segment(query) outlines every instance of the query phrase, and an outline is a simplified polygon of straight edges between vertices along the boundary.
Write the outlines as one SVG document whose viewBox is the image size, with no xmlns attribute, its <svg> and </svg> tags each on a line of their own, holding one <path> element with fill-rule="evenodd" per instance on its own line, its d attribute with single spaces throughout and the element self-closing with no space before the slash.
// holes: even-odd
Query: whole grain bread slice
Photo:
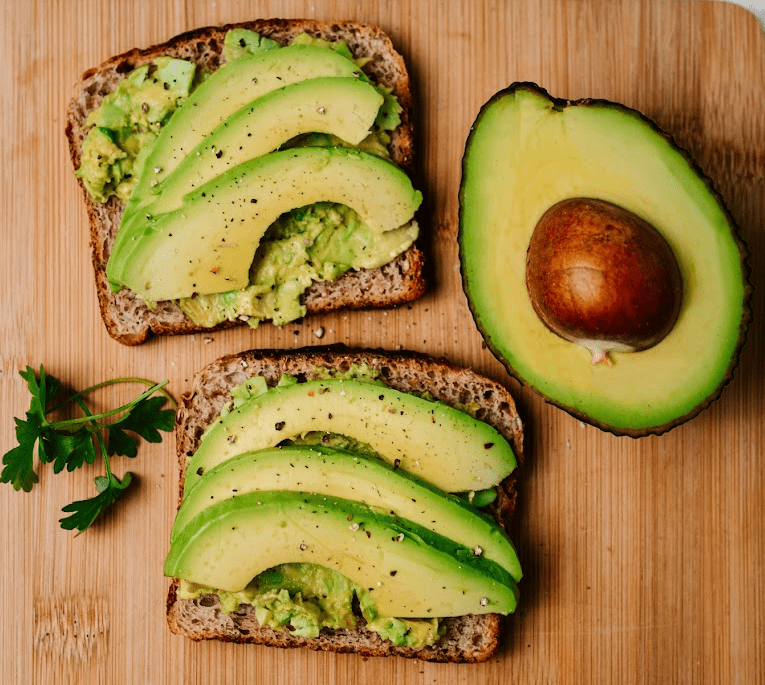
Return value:
<svg viewBox="0 0 765 685">
<path fill-rule="evenodd" d="M 226 32 L 234 28 L 246 28 L 286 45 L 301 31 L 325 40 L 345 40 L 355 58 L 368 60 L 363 68 L 374 82 L 390 88 L 402 107 L 401 124 L 392 135 L 390 149 L 392 160 L 411 174 L 414 145 L 412 122 L 412 97 L 409 76 L 403 59 L 385 33 L 375 26 L 346 21 L 330 23 L 313 20 L 271 19 L 197 29 L 177 36 L 164 43 L 144 49 L 135 49 L 109 59 L 99 66 L 84 73 L 76 86 L 66 117 L 66 129 L 71 159 L 75 169 L 79 168 L 82 143 L 89 129 L 86 125 L 87 117 L 128 73 L 162 55 L 190 60 L 212 72 L 222 65 L 221 54 Z M 161 336 L 207 330 L 187 318 L 174 302 L 161 302 L 151 310 L 127 288 L 113 293 L 105 275 L 106 266 L 122 215 L 124 205 L 114 196 L 105 203 L 94 202 L 80 180 L 90 226 L 90 245 L 100 312 L 109 334 L 124 345 L 142 344 L 152 332 Z M 424 294 L 423 253 L 414 245 L 393 261 L 378 269 L 350 271 L 334 281 L 315 282 L 304 294 L 303 301 L 310 315 L 336 310 L 395 306 L 416 299 Z M 214 330 L 242 324 L 238 322 L 224 322 Z"/>
<path fill-rule="evenodd" d="M 282 374 L 290 374 L 301 380 L 310 379 L 317 367 L 346 370 L 355 364 L 365 364 L 380 373 L 380 377 L 391 387 L 404 392 L 429 393 L 435 399 L 456 407 L 472 403 L 478 406 L 477 417 L 495 427 L 511 444 L 521 465 L 523 461 L 523 428 L 512 397 L 506 388 L 467 369 L 455 367 L 446 361 L 411 352 L 389 352 L 353 349 L 340 345 L 286 351 L 266 350 L 245 352 L 221 358 L 201 370 L 194 379 L 191 390 L 182 396 L 176 419 L 176 444 L 179 474 L 179 505 L 181 500 L 187 463 L 199 444 L 206 427 L 216 418 L 224 404 L 232 399 L 230 389 L 255 375 L 263 376 L 269 385 L 275 385 Z M 395 646 L 364 627 L 363 618 L 355 630 L 322 630 L 318 638 L 305 638 L 258 625 L 253 608 L 243 605 L 229 615 L 222 614 L 217 596 L 208 595 L 192 600 L 177 598 L 178 581 L 172 581 L 167 598 L 167 619 L 172 632 L 197 640 L 215 639 L 229 642 L 252 643 L 281 647 L 306 647 L 318 650 L 355 653 L 367 656 L 395 655 L 444 662 L 476 662 L 488 660 L 498 648 L 503 618 L 497 614 L 473 615 L 444 619 L 446 632 L 434 645 L 418 650 Z M 517 497 L 517 469 L 501 485 L 491 512 L 500 525 L 507 527 L 512 520 Z"/>
</svg>

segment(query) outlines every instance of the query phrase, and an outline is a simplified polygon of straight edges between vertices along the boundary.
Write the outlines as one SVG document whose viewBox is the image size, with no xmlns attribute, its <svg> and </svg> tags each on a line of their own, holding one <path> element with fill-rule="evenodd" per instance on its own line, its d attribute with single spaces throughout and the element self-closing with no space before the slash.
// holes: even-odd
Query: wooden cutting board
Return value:
<svg viewBox="0 0 765 685">
<path fill-rule="evenodd" d="M 78 389 L 116 375 L 168 379 L 176 396 L 188 389 L 194 372 L 220 355 L 252 347 L 292 348 L 321 342 L 419 350 L 446 357 L 509 385 L 527 425 L 528 460 L 518 527 L 514 532 L 526 573 L 519 612 L 511 618 L 499 655 L 484 665 L 454 666 L 214 643 L 195 644 L 169 633 L 163 616 L 167 582 L 161 575 L 177 490 L 172 441 L 141 445 L 136 460 L 116 459 L 115 472 L 134 471 L 137 483 L 104 520 L 78 538 L 57 527 L 62 505 L 90 495 L 100 465 L 69 475 L 42 470 L 40 482 L 29 495 L 0 485 L 0 683 L 355 683 L 755 683 L 765 681 L 765 369 L 762 319 L 755 319 L 739 371 L 720 401 L 696 419 L 660 438 L 619 439 L 582 424 L 512 382 L 482 344 L 461 291 L 456 242 L 460 162 L 466 136 L 482 102 L 514 80 L 535 80 L 556 96 L 608 98 L 638 108 L 674 134 L 716 181 L 751 247 L 755 315 L 763 313 L 765 245 L 765 35 L 753 15 L 735 5 L 719 2 L 553 0 L 401 1 L 356 0 L 245 2 L 51 1 L 2 2 L 1 220 L 3 267 L 0 272 L 3 321 L 0 327 L 0 452 L 14 446 L 12 416 L 23 416 L 29 398 L 17 370 L 43 363 L 50 372 Z M 426 196 L 423 216 L 432 271 L 430 292 L 422 301 L 399 310 L 321 316 L 294 325 L 156 340 L 132 350 L 109 339 L 98 316 L 90 268 L 86 216 L 65 147 L 64 114 L 73 84 L 84 70 L 134 46 L 147 46 L 198 26 L 258 17 L 351 18 L 383 26 L 410 64 L 416 91 L 419 183 Z"/>
</svg>

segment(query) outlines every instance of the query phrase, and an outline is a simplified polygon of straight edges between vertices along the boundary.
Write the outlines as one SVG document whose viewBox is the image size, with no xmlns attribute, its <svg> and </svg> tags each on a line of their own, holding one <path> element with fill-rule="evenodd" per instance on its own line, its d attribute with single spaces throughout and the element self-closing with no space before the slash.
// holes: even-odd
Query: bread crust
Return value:
<svg viewBox="0 0 765 685">
<path fill-rule="evenodd" d="M 68 140 L 71 161 L 75 169 L 79 168 L 82 143 L 89 129 L 85 123 L 88 116 L 129 72 L 163 55 L 187 59 L 215 71 L 221 64 L 221 52 L 226 31 L 244 27 L 281 43 L 287 43 L 302 31 L 319 38 L 345 40 L 355 57 L 369 59 L 363 70 L 376 82 L 390 88 L 402 107 L 401 124 L 392 135 L 390 150 L 392 159 L 411 175 L 414 146 L 411 85 L 404 61 L 386 34 L 376 26 L 350 21 L 330 22 L 302 19 L 269 19 L 195 29 L 148 48 L 135 48 L 84 72 L 75 89 L 67 111 L 65 132 Z M 79 178 L 90 227 L 90 246 L 100 313 L 108 332 L 116 340 L 126 345 L 137 345 L 146 341 L 150 334 L 171 335 L 219 330 L 244 323 L 237 321 L 223 323 L 213 328 L 200 327 L 184 315 L 174 302 L 160 302 L 153 310 L 126 288 L 113 293 L 106 277 L 106 266 L 122 215 L 123 204 L 114 196 L 105 203 L 94 202 Z M 426 289 L 422 251 L 414 245 L 387 265 L 376 269 L 349 271 L 337 280 L 316 282 L 309 287 L 302 299 L 309 315 L 337 310 L 391 307 L 415 300 L 423 295 Z"/>
<path fill-rule="evenodd" d="M 502 482 L 492 512 L 499 524 L 507 528 L 512 521 L 517 498 L 518 472 L 523 462 L 523 428 L 512 397 L 506 388 L 467 369 L 454 366 L 444 359 L 436 359 L 420 353 L 353 349 L 340 344 L 294 350 L 251 350 L 216 360 L 196 374 L 190 391 L 182 396 L 176 416 L 176 447 L 179 477 L 178 502 L 180 506 L 187 463 L 198 446 L 205 428 L 214 420 L 225 403 L 231 400 L 230 389 L 255 375 L 262 375 L 271 386 L 285 373 L 306 379 L 316 367 L 346 369 L 355 364 L 365 364 L 378 371 L 389 387 L 406 392 L 428 392 L 436 399 L 452 406 L 474 402 L 479 405 L 478 417 L 493 426 L 510 442 L 520 467 Z M 484 662 L 497 651 L 503 619 L 499 614 L 474 615 L 445 619 L 446 634 L 432 646 L 419 650 L 397 647 L 365 628 L 362 618 L 355 630 L 322 630 L 318 638 L 302 638 L 259 625 L 251 608 L 244 605 L 230 615 L 222 614 L 216 595 L 210 595 L 192 600 L 177 599 L 178 581 L 172 580 L 167 597 L 167 619 L 171 631 L 194 640 L 216 639 L 225 641 L 254 643 L 282 647 L 306 647 L 317 650 L 357 653 L 368 656 L 401 656 L 441 662 Z"/>
</svg>

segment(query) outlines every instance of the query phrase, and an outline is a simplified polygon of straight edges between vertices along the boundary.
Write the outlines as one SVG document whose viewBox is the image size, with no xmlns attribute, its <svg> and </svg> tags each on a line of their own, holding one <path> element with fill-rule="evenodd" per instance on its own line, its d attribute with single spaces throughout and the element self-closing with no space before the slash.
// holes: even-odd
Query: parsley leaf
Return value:
<svg viewBox="0 0 765 685">
<path fill-rule="evenodd" d="M 108 477 L 100 476 L 95 478 L 96 489 L 100 493 L 92 498 L 76 501 L 62 508 L 62 512 L 71 514 L 59 520 L 62 528 L 68 530 L 77 529 L 80 533 L 87 529 L 97 517 L 101 513 L 106 509 L 121 495 L 131 482 L 132 478 L 131 472 L 127 472 L 121 481 L 110 472 Z"/>
<path fill-rule="evenodd" d="M 108 455 L 116 454 L 135 458 L 137 450 L 137 440 L 124 431 L 132 431 L 148 442 L 153 443 L 161 442 L 162 438 L 159 431 L 171 431 L 174 426 L 174 411 L 170 409 L 160 410 L 166 400 L 162 397 L 155 397 L 145 399 L 134 406 L 119 420 L 109 425 L 109 432 Z"/>
<path fill-rule="evenodd" d="M 69 472 L 81 467 L 86 463 L 91 465 L 95 460 L 97 455 L 93 441 L 93 434 L 84 427 L 74 433 L 66 434 L 61 434 L 55 431 L 49 430 L 43 434 L 41 444 L 45 450 L 46 460 L 54 463 L 53 469 L 55 474 L 61 472 L 65 466 Z"/>
<path fill-rule="evenodd" d="M 20 489 L 29 492 L 38 479 L 33 467 L 34 448 L 45 423 L 45 406 L 60 387 L 60 383 L 53 377 L 49 377 L 48 384 L 42 365 L 40 369 L 40 380 L 38 384 L 33 368 L 27 366 L 25 370 L 20 372 L 21 377 L 26 380 L 31 396 L 30 407 L 26 414 L 26 420 L 15 418 L 16 426 L 16 438 L 19 444 L 3 456 L 2 463 L 4 467 L 0 475 L 0 482 L 11 483 L 16 492 Z M 45 452 L 41 445 L 39 453 L 41 461 L 45 461 Z"/>
<path fill-rule="evenodd" d="M 34 483 L 38 482 L 38 477 L 33 468 L 34 446 L 38 435 L 40 424 L 40 419 L 28 412 L 26 422 L 15 417 L 16 427 L 16 437 L 19 445 L 4 455 L 2 461 L 4 467 L 0 475 L 0 482 L 10 482 L 16 491 L 22 489 L 29 493 Z"/>
<path fill-rule="evenodd" d="M 32 397 L 30 405 L 30 409 L 27 415 L 31 413 L 37 416 L 44 421 L 46 412 L 45 410 L 47 405 L 57 393 L 60 388 L 61 384 L 55 377 L 46 374 L 43 366 L 41 364 L 39 372 L 40 377 L 38 382 L 33 369 L 28 365 L 24 371 L 20 371 L 20 376 L 26 381 Z"/>
<path fill-rule="evenodd" d="M 98 494 L 91 498 L 74 502 L 62 510 L 72 515 L 59 520 L 63 529 L 85 531 L 103 510 L 109 507 L 130 484 L 132 476 L 128 471 L 120 481 L 111 471 L 109 456 L 116 454 L 135 457 L 137 452 L 137 439 L 132 433 L 150 442 L 160 442 L 162 438 L 159 431 L 171 431 L 174 424 L 174 410 L 161 408 L 167 399 L 176 404 L 162 388 L 168 381 L 158 384 L 140 378 L 121 378 L 100 383 L 80 392 L 74 392 L 64 401 L 53 407 L 48 407 L 61 389 L 61 381 L 46 373 L 41 364 L 38 376 L 30 366 L 19 373 L 27 383 L 31 398 L 25 421 L 15 417 L 17 445 L 3 456 L 0 483 L 10 483 L 17 490 L 29 492 L 39 479 L 34 469 L 35 445 L 40 464 L 53 463 L 54 474 L 65 469 L 70 472 L 87 464 L 93 464 L 100 453 L 108 475 L 96 477 L 95 482 Z M 132 401 L 115 409 L 95 415 L 89 411 L 83 399 L 87 393 L 109 385 L 128 382 L 149 385 L 148 389 Z M 49 421 L 47 415 L 71 402 L 78 404 L 85 416 L 57 421 Z M 123 416 L 112 423 L 100 423 L 99 420 L 119 414 Z M 109 434 L 108 449 L 104 439 L 105 432 Z M 160 391 L 163 396 L 152 396 Z"/>
</svg>

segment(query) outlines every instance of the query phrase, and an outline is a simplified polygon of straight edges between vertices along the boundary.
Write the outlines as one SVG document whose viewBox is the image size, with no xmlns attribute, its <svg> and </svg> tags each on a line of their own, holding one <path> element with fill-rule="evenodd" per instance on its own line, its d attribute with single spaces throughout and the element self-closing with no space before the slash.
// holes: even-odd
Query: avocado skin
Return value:
<svg viewBox="0 0 765 685">
<path fill-rule="evenodd" d="M 452 541 L 405 520 L 377 512 L 357 502 L 299 492 L 270 491 L 247 494 L 219 502 L 204 510 L 191 521 L 171 547 L 164 566 L 165 575 L 225 590 L 240 590 L 257 574 L 280 563 L 300 562 L 317 563 L 335 568 L 370 591 L 382 614 L 400 617 L 463 615 L 469 613 L 511 613 L 517 605 L 518 590 L 512 576 L 497 564 Z M 432 606 L 423 600 L 423 590 L 430 587 Z"/>
<path fill-rule="evenodd" d="M 547 90 L 533 82 L 516 82 L 496 93 L 482 106 L 470 130 L 462 159 L 462 178 L 459 191 L 459 213 L 458 246 L 463 290 L 476 325 L 488 348 L 511 376 L 537 393 L 548 403 L 565 411 L 575 418 L 614 435 L 636 438 L 652 435 L 660 435 L 694 418 L 720 397 L 723 390 L 730 382 L 739 363 L 741 350 L 746 341 L 752 318 L 751 303 L 752 289 L 748 247 L 741 234 L 740 228 L 713 182 L 704 172 L 686 149 L 677 144 L 673 137 L 650 118 L 638 111 L 625 105 L 605 99 L 587 98 L 568 100 L 551 96 Z M 738 338 L 728 364 L 717 385 L 705 398 L 689 411 L 660 425 L 634 429 L 603 422 L 571 405 L 548 396 L 516 370 L 503 353 L 501 341 L 495 340 L 484 324 L 482 306 L 471 294 L 471 287 L 465 266 L 466 252 L 470 250 L 465 241 L 465 189 L 471 146 L 476 132 L 485 116 L 497 102 L 508 96 L 512 96 L 519 91 L 527 91 L 547 99 L 555 112 L 571 107 L 614 110 L 636 119 L 669 144 L 673 150 L 683 158 L 693 172 L 704 184 L 708 193 L 714 200 L 725 217 L 730 231 L 730 236 L 739 251 L 739 266 L 743 283 L 742 315 L 739 323 Z"/>
</svg>

